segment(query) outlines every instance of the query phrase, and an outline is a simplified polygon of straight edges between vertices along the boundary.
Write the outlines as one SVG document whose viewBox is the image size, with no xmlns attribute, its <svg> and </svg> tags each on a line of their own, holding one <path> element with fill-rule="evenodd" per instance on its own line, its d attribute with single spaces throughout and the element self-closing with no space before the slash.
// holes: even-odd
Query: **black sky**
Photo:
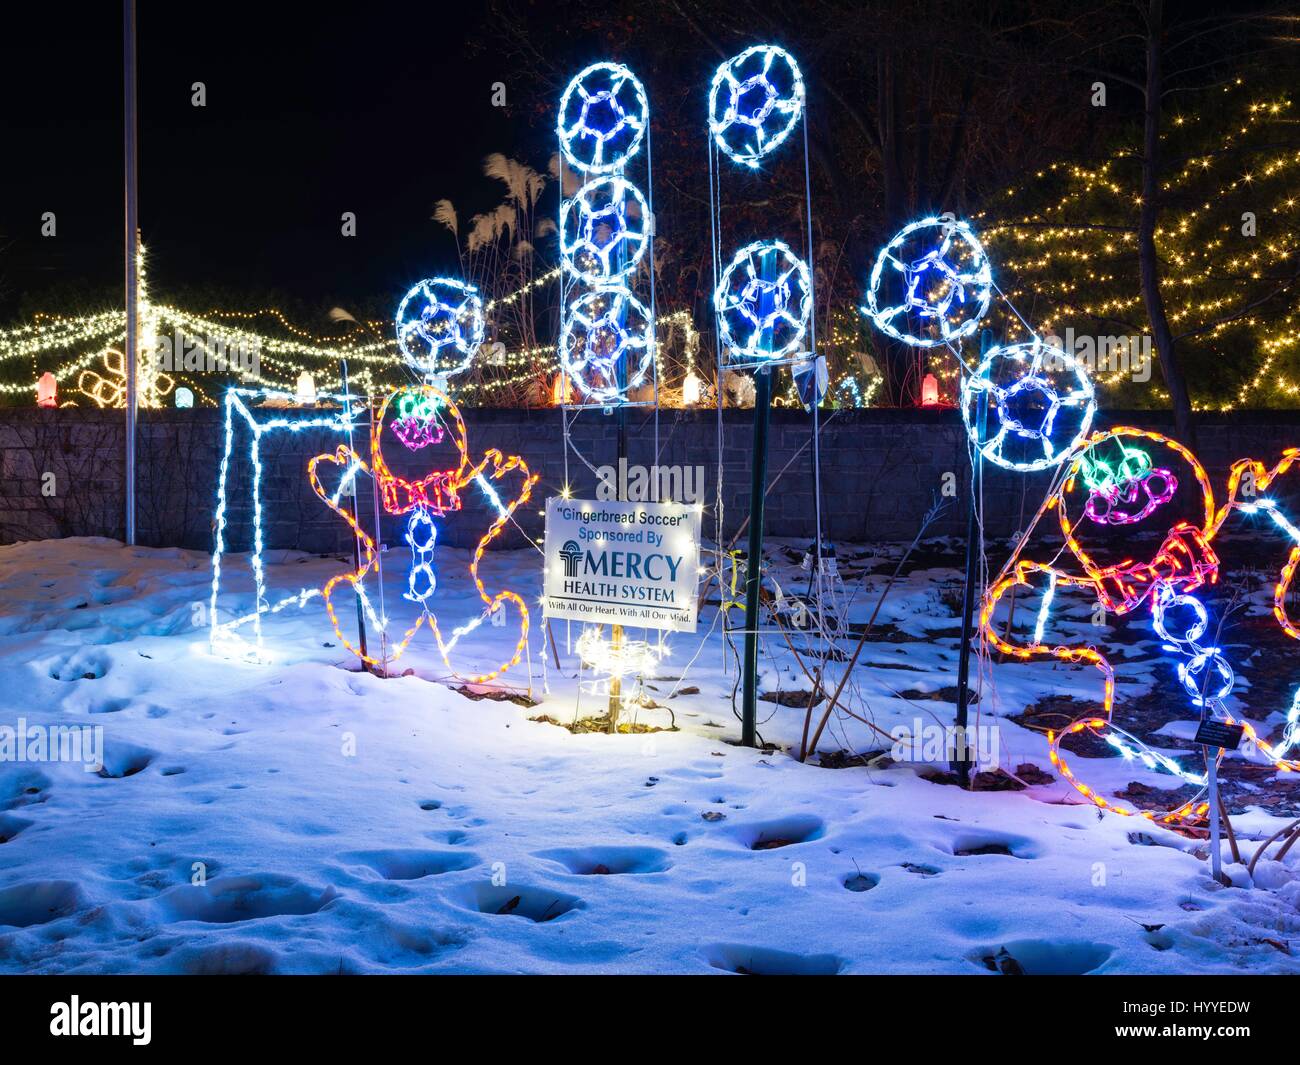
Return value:
<svg viewBox="0 0 1300 1065">
<path fill-rule="evenodd" d="M 550 145 L 546 133 L 523 122 L 507 64 L 490 46 L 483 4 L 398 4 L 182 3 L 141 0 L 139 14 L 141 228 L 149 252 L 151 285 L 160 295 L 212 286 L 218 291 L 282 294 L 312 307 L 402 290 L 413 280 L 456 265 L 451 238 L 430 218 L 435 200 L 449 196 L 465 216 L 499 201 L 499 189 L 480 175 L 482 156 L 498 150 L 542 168 Z M 6 160 L 0 174 L 0 321 L 40 308 L 63 309 L 71 299 L 101 302 L 120 284 L 122 253 L 121 6 L 104 0 L 74 5 L 47 3 L 5 14 L 0 68 Z M 56 212 L 58 237 L 41 238 L 41 214 Z M 492 107 L 492 84 L 505 82 L 510 109 Z M 340 235 L 342 212 L 357 213 L 357 237 Z M 192 83 L 206 84 L 207 107 L 191 106 Z"/>
</svg>

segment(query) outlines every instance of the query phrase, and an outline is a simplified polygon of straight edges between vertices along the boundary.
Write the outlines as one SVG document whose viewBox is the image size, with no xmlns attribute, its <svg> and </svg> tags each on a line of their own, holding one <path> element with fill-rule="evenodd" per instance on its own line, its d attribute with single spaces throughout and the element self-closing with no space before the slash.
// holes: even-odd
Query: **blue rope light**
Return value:
<svg viewBox="0 0 1300 1065">
<path fill-rule="evenodd" d="M 426 379 L 453 376 L 469 368 L 484 336 L 485 326 L 482 301 L 475 286 L 451 278 L 439 277 L 420 281 L 407 292 L 398 306 L 395 318 L 398 343 L 408 365 Z"/>
<path fill-rule="evenodd" d="M 977 370 L 962 381 L 961 410 L 969 438 L 986 459 L 1006 469 L 1027 473 L 1056 466 L 1087 437 L 1096 411 L 1095 389 L 1085 369 L 1074 356 L 1036 336 L 1030 341 L 989 349 Z M 996 415 L 993 435 L 984 440 L 976 421 L 980 393 L 988 395 L 988 409 Z M 1017 448 L 1008 453 L 1008 443 L 1037 441 L 1041 449 L 1041 457 L 1021 457 Z M 1061 432 L 1058 422 L 1063 411 L 1074 411 L 1074 433 Z M 996 383 L 1009 374 L 1014 375 L 1008 385 Z M 1068 389 L 1058 383 L 1058 375 L 1069 383 Z"/>
<path fill-rule="evenodd" d="M 797 125 L 804 109 L 805 87 L 798 65 L 790 54 L 775 45 L 759 45 L 747 49 L 718 67 L 711 84 L 709 95 L 710 131 L 720 151 L 741 165 L 756 169 L 760 159 L 781 145 Z"/>
<path fill-rule="evenodd" d="M 794 355 L 801 350 L 812 311 L 812 287 L 810 273 L 805 263 L 781 240 L 754 241 L 740 249 L 722 275 L 714 295 L 714 303 L 722 346 L 732 355 L 732 361 L 765 362 Z"/>
<path fill-rule="evenodd" d="M 591 174 L 610 173 L 621 167 L 639 151 L 648 120 L 648 103 L 643 86 L 631 71 L 621 64 L 605 61 L 588 66 L 570 81 L 561 99 L 557 129 L 561 150 L 566 161 L 577 170 Z"/>
<path fill-rule="evenodd" d="M 927 217 L 905 227 L 881 250 L 870 274 L 866 305 L 860 309 L 883 332 L 897 340 L 918 347 L 933 347 L 954 342 L 974 333 L 989 308 L 993 283 L 990 264 L 984 249 L 967 224 L 951 218 Z"/>
</svg>

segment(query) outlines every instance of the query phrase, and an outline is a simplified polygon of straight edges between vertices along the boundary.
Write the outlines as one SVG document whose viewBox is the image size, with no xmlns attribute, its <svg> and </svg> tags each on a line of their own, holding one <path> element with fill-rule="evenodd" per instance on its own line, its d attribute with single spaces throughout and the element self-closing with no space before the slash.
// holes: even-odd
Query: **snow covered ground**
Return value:
<svg viewBox="0 0 1300 1065">
<path fill-rule="evenodd" d="M 631 735 L 579 734 L 528 719 L 544 715 L 566 722 L 601 711 L 599 697 L 580 693 L 574 657 L 549 662 L 536 610 L 529 658 L 505 679 L 538 700 L 534 707 L 461 695 L 422 635 L 409 657 L 414 674 L 386 679 L 356 671 L 330 629 L 319 599 L 266 619 L 271 665 L 237 663 L 210 655 L 204 625 L 211 566 L 207 555 L 82 538 L 0 547 L 0 726 L 102 725 L 103 771 L 64 762 L 0 762 L 0 970 L 8 972 L 571 972 L 943 973 L 1300 972 L 1300 881 L 1290 864 L 1262 863 L 1253 889 L 1238 866 L 1233 889 L 1214 884 L 1193 840 L 1091 808 L 1060 778 L 1019 791 L 968 792 L 922 778 L 938 766 L 819 768 L 795 760 L 805 710 L 764 701 L 762 737 L 781 748 L 767 753 L 738 747 L 728 657 L 710 606 L 697 637 L 675 635 L 637 722 L 667 726 L 671 707 L 681 731 Z M 850 708 L 880 725 L 950 722 L 957 646 L 950 567 L 913 570 L 886 600 L 880 641 L 867 644 Z M 1043 737 L 1004 719 L 1047 693 L 1095 698 L 1096 671 L 1040 664 L 995 666 L 980 703 L 981 723 L 999 723 L 999 764 L 1050 769 Z M 464 622 L 473 608 L 463 552 L 441 551 L 437 599 L 448 622 Z M 536 553 L 490 553 L 483 567 L 489 588 L 515 587 L 532 603 L 539 594 Z M 267 572 L 277 590 L 317 585 L 344 567 L 336 560 L 278 554 Z M 887 741 L 847 716 L 825 731 L 821 752 L 883 750 Z M 806 685 L 777 635 L 764 638 L 766 687 Z M 866 618 L 892 565 L 846 582 L 850 618 Z M 467 639 L 466 661 L 490 662 L 502 632 L 484 625 Z M 1134 777 L 1133 767 L 1094 758 L 1090 776 L 1115 787 Z M 1281 823 L 1256 810 L 1233 820 L 1256 837 Z M 226 609 L 248 608 L 252 596 L 233 581 Z M 390 601 L 398 602 L 403 566 L 389 566 Z"/>
</svg>

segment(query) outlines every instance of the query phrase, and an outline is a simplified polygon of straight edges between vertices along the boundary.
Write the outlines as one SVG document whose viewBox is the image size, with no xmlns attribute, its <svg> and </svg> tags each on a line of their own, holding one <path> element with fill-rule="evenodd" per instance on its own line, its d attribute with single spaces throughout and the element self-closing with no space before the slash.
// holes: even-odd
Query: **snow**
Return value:
<svg viewBox="0 0 1300 1065">
<path fill-rule="evenodd" d="M 505 678 L 540 701 L 534 708 L 462 695 L 427 642 L 409 652 L 412 674 L 383 679 L 353 669 L 316 600 L 265 619 L 269 665 L 213 657 L 205 631 L 211 560 L 203 553 L 126 547 L 108 539 L 68 539 L 0 547 L 0 724 L 103 726 L 103 773 L 66 762 L 0 762 L 0 970 L 7 972 L 339 972 L 990 973 L 985 960 L 1006 950 L 1026 972 L 1297 972 L 1288 944 L 1300 939 L 1300 880 L 1291 861 L 1260 863 L 1254 882 L 1237 866 L 1229 889 L 1210 880 L 1203 844 L 1143 822 L 1098 813 L 1060 779 L 1024 790 L 968 792 L 923 778 L 935 765 L 818 769 L 783 751 L 738 748 L 730 667 L 712 606 L 703 611 L 699 636 L 677 635 L 647 696 L 673 711 L 680 731 L 631 735 L 579 734 L 528 719 L 545 714 L 563 722 L 600 712 L 600 698 L 581 693 L 563 624 L 554 624 L 563 670 L 556 670 L 536 615 L 530 657 Z M 957 643 L 940 588 L 958 574 L 939 565 L 905 574 L 880 612 L 891 639 L 867 643 L 850 706 L 881 726 L 950 723 Z M 1044 738 L 1005 719 L 1048 692 L 1095 698 L 1095 671 L 1038 662 L 992 667 L 977 708 L 980 724 L 998 723 L 1000 765 L 1049 767 Z M 437 601 L 446 623 L 463 624 L 474 608 L 463 552 L 439 550 Z M 536 552 L 489 552 L 482 569 L 489 589 L 512 586 L 533 603 L 540 592 Z M 319 584 L 345 567 L 338 559 L 269 554 L 268 583 L 279 593 Z M 805 710 L 761 702 L 763 739 L 797 751 Z M 880 751 L 887 741 L 846 717 L 827 728 L 820 750 Z M 767 688 L 807 689 L 778 637 L 764 639 Z M 865 620 L 892 566 L 856 582 L 845 616 Z M 465 662 L 488 664 L 507 633 L 484 625 L 466 638 Z M 1120 787 L 1139 772 L 1114 760 L 1079 760 L 1099 785 Z M 1238 830 L 1264 836 L 1282 824 L 1258 811 L 1240 817 Z M 252 594 L 235 579 L 222 596 L 226 610 L 248 609 Z M 669 725 L 667 709 L 639 709 L 638 722 Z M 390 602 L 400 602 L 402 565 L 389 565 Z M 1141 671 L 1122 692 L 1142 691 Z M 781 579 L 799 584 L 793 563 Z"/>
</svg>

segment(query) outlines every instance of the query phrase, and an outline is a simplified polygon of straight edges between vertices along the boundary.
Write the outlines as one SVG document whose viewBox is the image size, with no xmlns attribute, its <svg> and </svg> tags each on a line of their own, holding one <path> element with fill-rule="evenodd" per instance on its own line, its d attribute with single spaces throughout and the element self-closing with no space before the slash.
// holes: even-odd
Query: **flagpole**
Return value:
<svg viewBox="0 0 1300 1065">
<path fill-rule="evenodd" d="M 138 324 L 138 259 L 139 237 L 138 214 L 136 36 L 136 0 L 124 0 L 124 107 L 125 219 L 125 286 L 126 320 L 124 354 L 126 409 L 125 454 L 125 535 L 128 545 L 136 544 L 136 463 Z"/>
</svg>

